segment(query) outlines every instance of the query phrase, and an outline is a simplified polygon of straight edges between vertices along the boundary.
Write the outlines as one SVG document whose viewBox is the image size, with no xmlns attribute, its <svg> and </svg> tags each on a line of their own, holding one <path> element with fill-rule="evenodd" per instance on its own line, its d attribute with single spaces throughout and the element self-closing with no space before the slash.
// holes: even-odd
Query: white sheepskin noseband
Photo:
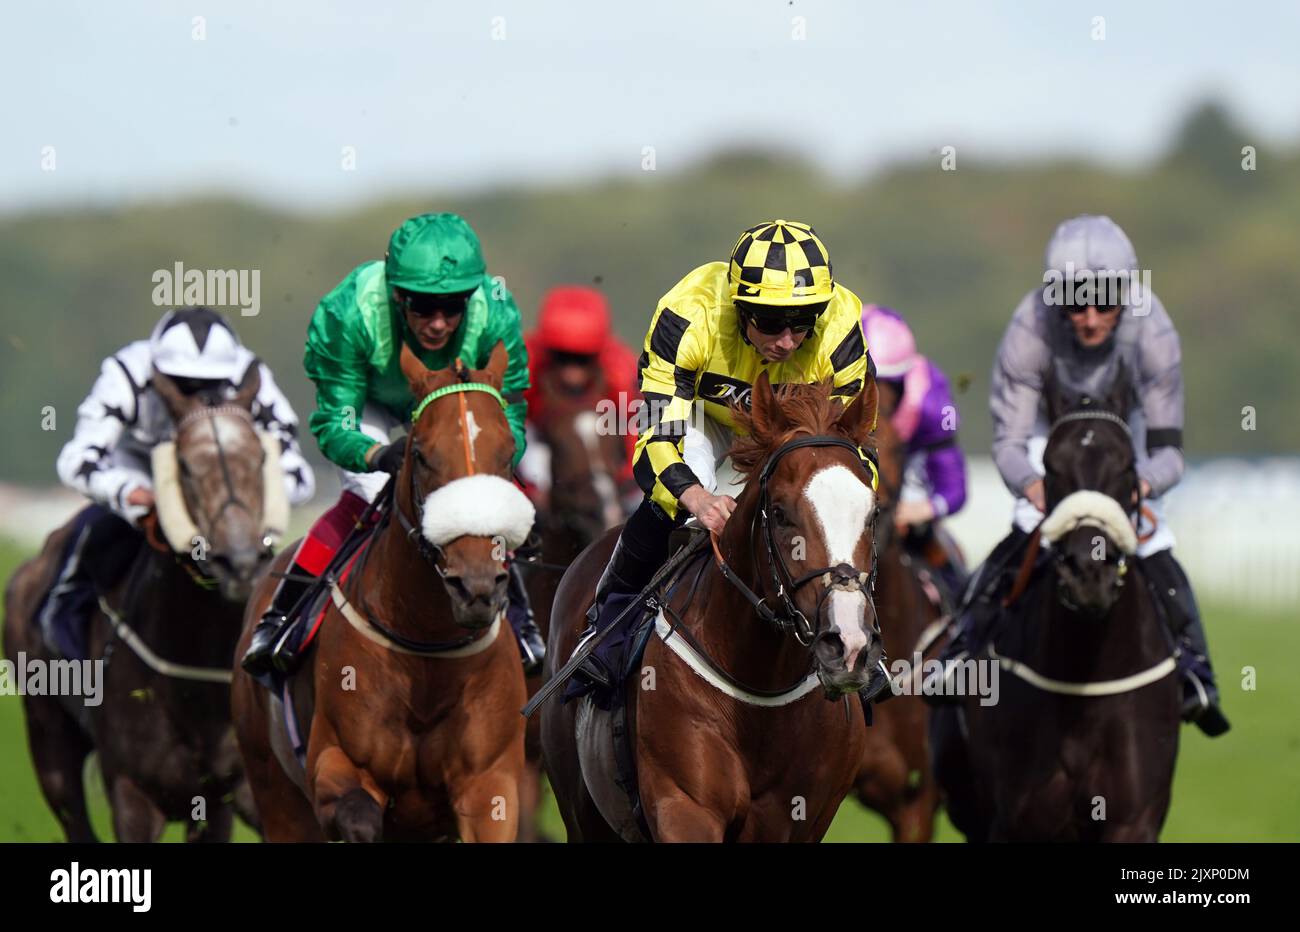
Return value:
<svg viewBox="0 0 1300 932">
<path fill-rule="evenodd" d="M 461 536 L 503 537 L 508 549 L 515 549 L 524 542 L 535 520 L 535 509 L 525 494 L 511 482 L 495 475 L 475 475 L 455 480 L 429 494 L 423 506 L 422 532 L 430 543 L 440 547 Z"/>
<path fill-rule="evenodd" d="M 1100 529 L 1126 554 L 1134 554 L 1137 548 L 1136 532 L 1120 505 L 1111 497 L 1101 492 L 1090 490 L 1080 490 L 1066 496 L 1043 522 L 1040 529 L 1042 538 L 1053 543 L 1079 526 L 1092 526 Z"/>
</svg>

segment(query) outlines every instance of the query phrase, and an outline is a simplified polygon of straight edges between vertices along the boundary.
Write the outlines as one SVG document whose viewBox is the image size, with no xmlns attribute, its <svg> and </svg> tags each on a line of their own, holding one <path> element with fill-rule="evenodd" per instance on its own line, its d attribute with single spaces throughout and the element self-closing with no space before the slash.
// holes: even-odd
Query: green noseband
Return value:
<svg viewBox="0 0 1300 932">
<path fill-rule="evenodd" d="M 464 392 L 484 392 L 495 398 L 501 405 L 503 409 L 507 407 L 507 402 L 497 389 L 485 383 L 469 382 L 458 382 L 435 390 L 421 400 L 414 410 L 411 418 L 413 424 L 417 421 L 427 406 L 438 399 L 448 395 Z"/>
</svg>

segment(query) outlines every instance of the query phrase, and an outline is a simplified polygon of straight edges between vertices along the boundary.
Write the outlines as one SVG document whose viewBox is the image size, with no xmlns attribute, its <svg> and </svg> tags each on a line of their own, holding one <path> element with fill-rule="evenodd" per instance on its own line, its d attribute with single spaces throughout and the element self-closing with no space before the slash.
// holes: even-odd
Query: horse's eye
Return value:
<svg viewBox="0 0 1300 932">
<path fill-rule="evenodd" d="M 779 505 L 774 505 L 771 510 L 771 516 L 774 523 L 779 526 L 784 527 L 788 527 L 790 522 L 783 507 Z"/>
</svg>

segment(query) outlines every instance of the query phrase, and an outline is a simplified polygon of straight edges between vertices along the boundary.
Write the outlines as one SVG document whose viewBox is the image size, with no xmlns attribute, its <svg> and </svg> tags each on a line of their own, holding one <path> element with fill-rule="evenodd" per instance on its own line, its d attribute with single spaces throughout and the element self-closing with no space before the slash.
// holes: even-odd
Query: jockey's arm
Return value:
<svg viewBox="0 0 1300 932">
<path fill-rule="evenodd" d="M 526 426 L 527 405 L 524 397 L 530 386 L 529 358 L 522 331 L 520 313 L 511 292 L 494 283 L 493 288 L 500 288 L 501 297 L 495 300 L 489 319 L 495 338 L 489 338 L 487 345 L 488 352 L 498 339 L 502 341 L 508 357 L 507 369 L 503 379 L 502 393 L 507 403 L 505 411 L 515 442 L 515 451 L 511 466 L 517 466 L 527 447 Z"/>
<path fill-rule="evenodd" d="M 1151 340 L 1140 348 L 1138 391 L 1146 430 L 1146 457 L 1139 456 L 1138 474 L 1144 484 L 1143 495 L 1160 496 L 1179 482 L 1184 470 L 1183 444 L 1184 402 L 1180 344 L 1176 331 L 1161 307 L 1158 311 L 1161 319 L 1153 320 L 1156 331 Z"/>
<path fill-rule="evenodd" d="M 920 418 L 914 442 L 918 441 L 925 451 L 924 468 L 931 518 L 941 518 L 958 512 L 964 505 L 967 495 L 966 465 L 964 455 L 958 443 L 959 417 L 957 406 L 947 379 L 935 368 L 936 375 L 922 403 Z"/>
<path fill-rule="evenodd" d="M 137 414 L 137 396 L 126 370 L 116 357 L 110 357 L 102 363 L 101 372 L 90 393 L 77 408 L 77 421 L 73 436 L 62 448 L 55 467 L 62 482 L 134 524 L 148 511 L 147 505 L 131 504 L 132 492 L 152 490 L 152 478 L 147 472 L 114 460 L 113 454 L 128 425 L 135 421 Z M 134 496 L 138 502 L 144 496 Z"/>
<path fill-rule="evenodd" d="M 372 470 L 365 457 L 376 441 L 361 432 L 360 425 L 367 398 L 367 351 L 359 343 L 364 337 L 342 323 L 330 308 L 331 295 L 319 304 L 309 326 L 304 359 L 305 372 L 316 386 L 316 409 L 309 418 L 309 427 L 326 459 L 349 472 L 364 473 Z"/>
<path fill-rule="evenodd" d="M 261 379 L 259 392 L 253 410 L 258 427 L 280 439 L 280 464 L 290 505 L 302 505 L 311 498 L 315 490 L 314 472 L 303 456 L 297 438 L 298 418 L 291 405 L 276 383 L 270 368 L 259 362 Z"/>
<path fill-rule="evenodd" d="M 1045 374 L 1050 364 L 1050 349 L 1032 325 L 1032 303 L 1037 295 L 1032 291 L 1021 303 L 1002 338 L 991 373 L 990 406 L 994 431 L 992 453 L 995 464 L 1007 487 L 1014 496 L 1024 496 L 1028 487 L 1042 481 L 1029 460 L 1028 445 L 1036 423 Z"/>
<path fill-rule="evenodd" d="M 683 460 L 683 445 L 695 398 L 697 374 L 707 359 L 707 327 L 701 308 L 675 310 L 663 307 L 655 314 L 644 342 L 644 362 L 640 369 L 640 385 L 645 404 L 642 410 L 644 427 L 635 445 L 633 474 L 642 491 L 670 517 L 675 517 L 681 505 L 681 495 L 692 487 L 700 487 L 700 480 Z"/>
</svg>

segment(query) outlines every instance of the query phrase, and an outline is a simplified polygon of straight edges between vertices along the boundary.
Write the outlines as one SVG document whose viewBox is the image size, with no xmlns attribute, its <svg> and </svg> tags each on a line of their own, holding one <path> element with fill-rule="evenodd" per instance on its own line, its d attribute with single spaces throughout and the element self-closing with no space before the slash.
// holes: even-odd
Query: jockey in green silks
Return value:
<svg viewBox="0 0 1300 932">
<path fill-rule="evenodd" d="M 390 442 L 390 431 L 407 423 L 416 403 L 399 363 L 403 342 L 432 370 L 447 368 L 459 357 L 470 368 L 484 368 L 495 344 L 502 341 L 510 359 L 501 390 L 516 448 L 513 462 L 517 464 L 525 449 L 525 391 L 529 386 L 528 362 L 518 307 L 501 280 L 489 277 L 478 238 L 465 219 L 451 212 L 411 217 L 392 234 L 385 259 L 362 263 L 320 301 L 309 324 L 304 363 L 307 375 L 316 385 L 317 407 L 308 422 L 324 456 L 339 468 L 343 491 L 339 501 L 317 520 L 295 554 L 294 562 L 257 627 L 241 664 L 254 675 L 266 672 L 272 664 L 286 669 L 294 659 L 281 640 L 289 615 L 313 579 L 322 574 L 360 516 L 400 467 L 405 454 L 406 435 Z M 545 650 L 516 567 L 511 566 L 508 616 L 518 640 L 527 671 L 539 670 Z"/>
</svg>

